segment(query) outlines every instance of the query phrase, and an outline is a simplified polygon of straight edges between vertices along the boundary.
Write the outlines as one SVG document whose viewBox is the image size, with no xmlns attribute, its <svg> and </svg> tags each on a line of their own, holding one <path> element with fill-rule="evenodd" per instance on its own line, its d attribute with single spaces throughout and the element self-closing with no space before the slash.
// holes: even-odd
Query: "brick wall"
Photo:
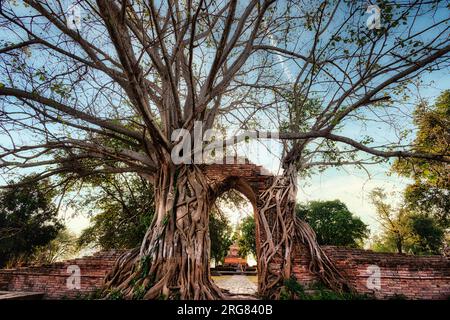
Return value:
<svg viewBox="0 0 450 320">
<path fill-rule="evenodd" d="M 385 253 L 378 253 L 367 250 L 353 249 L 339 247 L 325 246 L 324 250 L 336 264 L 338 268 L 349 280 L 359 293 L 373 295 L 379 299 L 388 299 L 397 295 L 401 295 L 409 299 L 448 299 L 450 295 L 450 258 L 441 256 L 414 256 Z M 44 299 L 59 299 L 83 297 L 101 287 L 104 276 L 111 268 L 116 259 L 123 251 L 108 251 L 99 253 L 91 257 L 86 257 L 43 266 L 6 270 L 0 270 L 0 290 L 36 292 L 45 292 Z M 309 258 L 305 250 L 298 250 L 295 259 L 294 273 L 299 281 L 306 286 L 318 281 L 317 277 L 308 271 Z M 68 265 L 76 265 L 80 267 L 81 277 L 81 290 L 70 290 L 67 286 L 67 280 L 70 275 L 67 271 Z M 370 275 L 367 268 L 373 265 L 380 267 L 381 285 L 380 290 L 370 290 L 367 286 L 367 281 Z"/>
<path fill-rule="evenodd" d="M 92 256 L 45 265 L 14 269 L 6 269 L 0 270 L 0 291 L 44 292 L 44 299 L 53 299 L 76 298 L 85 296 L 99 288 L 100 288 L 104 277 L 111 268 L 114 262 L 123 251 L 115 250 L 96 253 Z M 67 269 L 71 265 L 77 265 L 80 269 L 80 289 L 68 289 L 67 283 L 72 271 Z"/>
<path fill-rule="evenodd" d="M 373 295 L 378 299 L 388 299 L 400 295 L 410 299 L 450 299 L 450 258 L 442 256 L 413 256 L 404 254 L 384 253 L 379 253 L 367 250 L 327 246 L 322 248 L 359 293 Z M 309 258 L 305 250 L 299 250 L 303 253 L 296 254 L 294 272 L 297 279 L 303 284 L 307 285 L 319 279 L 308 271 Z M 378 266 L 380 273 L 380 290 L 367 288 L 368 279 L 374 274 L 368 266 Z"/>
</svg>

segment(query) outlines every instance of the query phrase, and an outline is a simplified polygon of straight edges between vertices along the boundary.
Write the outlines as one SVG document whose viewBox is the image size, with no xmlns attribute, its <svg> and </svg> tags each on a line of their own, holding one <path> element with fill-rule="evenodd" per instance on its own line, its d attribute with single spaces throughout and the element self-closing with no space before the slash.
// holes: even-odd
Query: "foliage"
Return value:
<svg viewBox="0 0 450 320">
<path fill-rule="evenodd" d="M 434 217 L 444 227 L 450 226 L 450 168 L 447 163 L 423 159 L 398 159 L 393 166 L 393 171 L 403 176 L 409 177 L 414 179 L 414 183 L 408 186 L 405 191 L 405 203 L 409 209 L 421 214 Z M 450 147 L 450 90 L 445 90 L 437 99 L 434 105 L 430 107 L 424 103 L 418 105 L 415 112 L 414 119 L 418 129 L 414 144 L 417 151 L 427 153 L 448 154 Z"/>
<path fill-rule="evenodd" d="M 376 251 L 384 251 L 401 253 L 405 252 L 422 255 L 427 254 L 438 254 L 442 251 L 444 244 L 444 229 L 435 218 L 431 217 L 412 211 L 403 203 L 397 208 L 385 202 L 386 195 L 381 189 L 374 189 L 371 194 L 371 198 L 376 208 L 379 220 L 383 228 L 383 232 L 381 236 L 374 238 L 372 249 Z"/>
<path fill-rule="evenodd" d="M 450 207 L 450 190 L 448 187 L 444 188 L 430 186 L 426 181 L 422 180 L 409 185 L 405 188 L 404 193 L 405 204 L 407 205 L 409 209 L 421 214 L 432 217 L 442 226 L 446 228 L 450 227 L 450 221 L 449 217 Z M 446 174 L 450 177 L 450 171 Z"/>
<path fill-rule="evenodd" d="M 223 210 L 225 208 L 228 210 L 236 212 L 242 209 L 242 207 L 248 202 L 240 193 L 232 189 L 222 194 L 216 201 L 210 212 L 210 216 L 209 227 L 211 243 L 211 258 L 215 260 L 216 263 L 222 263 L 228 252 L 230 246 L 237 238 L 231 225 Z"/>
<path fill-rule="evenodd" d="M 420 215 L 412 215 L 410 218 L 410 224 L 411 232 L 414 240 L 411 247 L 411 251 L 416 254 L 426 254 L 430 253 L 435 254 L 439 254 L 442 249 L 444 237 L 444 231 L 433 218 Z"/>
<path fill-rule="evenodd" d="M 95 188 L 93 192 L 86 195 L 80 205 L 84 206 L 88 205 L 99 210 L 91 219 L 91 226 L 83 231 L 78 241 L 80 246 L 97 246 L 103 249 L 134 248 L 140 244 L 153 217 L 155 209 L 154 204 L 153 188 L 147 181 L 133 175 L 128 175 L 114 176 L 110 175 L 108 176 L 100 177 L 90 181 L 91 185 Z"/>
<path fill-rule="evenodd" d="M 251 254 L 256 258 L 256 227 L 255 220 L 253 216 L 246 216 L 242 221 L 239 226 L 237 234 L 238 234 L 238 239 L 239 253 L 242 257 Z"/>
<path fill-rule="evenodd" d="M 363 240 L 367 238 L 369 233 L 368 226 L 363 223 L 360 218 L 356 217 L 350 212 L 345 204 L 338 200 L 331 201 L 313 201 L 305 205 L 297 204 L 296 211 L 300 218 L 308 222 L 315 232 L 317 237 L 318 243 L 322 245 L 330 245 L 356 247 L 360 246 Z"/>
<path fill-rule="evenodd" d="M 79 250 L 77 243 L 77 237 L 67 229 L 61 229 L 58 233 L 55 239 L 51 240 L 47 245 L 36 248 L 33 254 L 31 259 L 34 264 L 46 264 L 69 259 L 75 255 Z"/>
<path fill-rule="evenodd" d="M 215 263 L 222 263 L 232 242 L 232 235 L 233 231 L 229 221 L 226 217 L 221 211 L 216 208 L 213 208 L 210 213 L 209 228 L 211 245 L 210 250 L 211 259 L 214 259 Z"/>
<path fill-rule="evenodd" d="M 314 283 L 306 288 L 297 281 L 295 277 L 290 278 L 285 280 L 283 289 L 280 298 L 283 300 L 292 300 L 296 299 L 303 300 L 366 300 L 370 298 L 369 296 L 365 295 L 358 294 L 345 292 L 340 293 L 329 290 L 326 286 L 319 282 Z"/>
<path fill-rule="evenodd" d="M 52 200 L 54 196 L 54 192 L 48 188 L 47 180 L 36 184 L 23 184 L 1 192 L 0 195 L 0 267 L 3 267 L 9 260 L 20 259 L 26 263 L 29 257 L 38 247 L 46 245 L 58 236 L 58 232 L 62 229 L 62 225 L 58 220 L 58 211 Z M 27 182 L 28 177 L 21 181 Z"/>
<path fill-rule="evenodd" d="M 113 291 L 112 289 L 108 295 L 108 300 L 123 300 L 123 293 L 118 289 L 114 289 Z"/>
<path fill-rule="evenodd" d="M 425 159 L 399 159 L 392 165 L 392 170 L 402 176 L 411 178 L 415 181 L 406 187 L 403 193 L 402 203 L 399 208 L 394 208 L 384 202 L 385 194 L 380 190 L 375 190 L 372 194 L 372 200 L 377 208 L 378 214 L 384 228 L 384 234 L 374 241 L 374 249 L 391 251 L 395 249 L 398 252 L 406 251 L 417 254 L 439 254 L 445 244 L 445 229 L 450 226 L 449 214 L 450 210 L 450 168 L 447 163 Z M 450 97 L 450 90 L 445 90 L 436 100 L 435 104 L 430 107 L 425 103 L 418 104 L 414 115 L 414 121 L 418 129 L 413 145 L 416 151 L 424 153 L 447 154 L 450 148 Z"/>
<path fill-rule="evenodd" d="M 378 220 L 382 227 L 384 232 L 380 239 L 376 239 L 373 250 L 378 250 L 397 251 L 398 253 L 402 253 L 406 242 L 409 238 L 410 234 L 408 226 L 408 213 L 403 207 L 395 208 L 390 204 L 385 201 L 386 194 L 381 188 L 375 188 L 370 195 L 371 200 L 375 207 L 378 216 Z"/>
<path fill-rule="evenodd" d="M 303 299 L 306 297 L 305 291 L 303 286 L 297 281 L 295 277 L 291 277 L 291 278 L 284 280 L 284 286 L 281 292 L 280 299 L 283 300 L 292 300 L 296 298 Z"/>
</svg>

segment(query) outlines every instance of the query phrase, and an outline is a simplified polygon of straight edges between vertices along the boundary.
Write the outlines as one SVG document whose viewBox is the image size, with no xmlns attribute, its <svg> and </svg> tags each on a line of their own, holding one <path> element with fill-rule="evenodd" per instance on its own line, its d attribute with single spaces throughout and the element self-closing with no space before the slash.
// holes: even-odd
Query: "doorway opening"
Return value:
<svg viewBox="0 0 450 320">
<path fill-rule="evenodd" d="M 219 287 L 233 294 L 242 295 L 255 295 L 257 292 L 258 276 L 257 267 L 257 256 L 256 243 L 257 235 L 255 219 L 255 212 L 254 204 L 242 193 L 234 189 L 229 189 L 221 194 L 216 200 L 210 212 L 210 219 L 209 228 L 211 241 L 210 256 L 210 263 L 212 279 Z"/>
</svg>

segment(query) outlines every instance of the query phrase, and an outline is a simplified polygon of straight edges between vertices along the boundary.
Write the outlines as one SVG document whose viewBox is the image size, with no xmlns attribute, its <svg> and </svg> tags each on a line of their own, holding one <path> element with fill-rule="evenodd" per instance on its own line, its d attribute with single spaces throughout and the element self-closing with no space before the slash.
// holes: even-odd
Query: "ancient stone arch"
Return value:
<svg viewBox="0 0 450 320">
<path fill-rule="evenodd" d="M 256 224 L 256 244 L 257 256 L 259 256 L 261 244 L 266 237 L 264 231 L 259 228 L 258 217 L 262 203 L 260 200 L 262 194 L 271 186 L 274 176 L 268 171 L 261 166 L 251 163 L 245 159 L 243 163 L 227 164 L 218 164 L 204 165 L 202 169 L 211 185 L 211 188 L 213 192 L 212 199 L 214 201 L 221 195 L 231 189 L 238 191 L 248 199 L 252 205 Z"/>
</svg>

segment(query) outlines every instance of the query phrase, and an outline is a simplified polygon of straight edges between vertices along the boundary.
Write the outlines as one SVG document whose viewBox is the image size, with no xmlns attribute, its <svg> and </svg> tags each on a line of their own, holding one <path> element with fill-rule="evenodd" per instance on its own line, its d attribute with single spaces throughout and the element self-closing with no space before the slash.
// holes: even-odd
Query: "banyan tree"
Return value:
<svg viewBox="0 0 450 320">
<path fill-rule="evenodd" d="M 264 228 L 264 211 L 276 208 L 277 215 L 258 259 L 262 282 L 260 295 L 277 298 L 284 281 L 292 275 L 291 253 L 295 239 L 304 243 L 312 258 L 311 268 L 333 289 L 344 290 L 347 283 L 316 243 L 314 232 L 293 214 L 298 180 L 313 167 L 353 165 L 364 166 L 394 157 L 406 159 L 416 157 L 436 161 L 450 161 L 449 154 L 426 154 L 418 152 L 402 133 L 389 135 L 382 140 L 356 133 L 358 129 L 377 123 L 401 130 L 402 120 L 413 112 L 407 101 L 411 88 L 426 84 L 426 75 L 448 69 L 450 46 L 448 16 L 444 3 L 437 1 L 406 1 L 396 4 L 380 1 L 379 7 L 367 7 L 366 1 L 182 0 L 79 0 L 69 4 L 61 0 L 1 1 L 0 9 L 0 165 L 5 187 L 12 186 L 15 176 L 31 171 L 35 173 L 28 183 L 47 178 L 63 190 L 72 183 L 96 175 L 131 173 L 146 178 L 154 187 L 156 213 L 140 247 L 122 256 L 105 280 L 105 295 L 119 291 L 125 298 L 218 299 L 226 296 L 210 279 L 208 216 L 213 201 L 209 184 L 200 167 L 205 155 L 220 147 L 209 128 L 228 133 L 225 140 L 231 145 L 245 140 L 245 133 L 235 136 L 229 132 L 244 130 L 268 131 L 264 137 L 280 141 L 281 171 L 262 198 L 264 205 L 259 223 Z M 283 268 L 277 273 L 269 267 L 273 259 L 281 259 Z"/>
</svg>

